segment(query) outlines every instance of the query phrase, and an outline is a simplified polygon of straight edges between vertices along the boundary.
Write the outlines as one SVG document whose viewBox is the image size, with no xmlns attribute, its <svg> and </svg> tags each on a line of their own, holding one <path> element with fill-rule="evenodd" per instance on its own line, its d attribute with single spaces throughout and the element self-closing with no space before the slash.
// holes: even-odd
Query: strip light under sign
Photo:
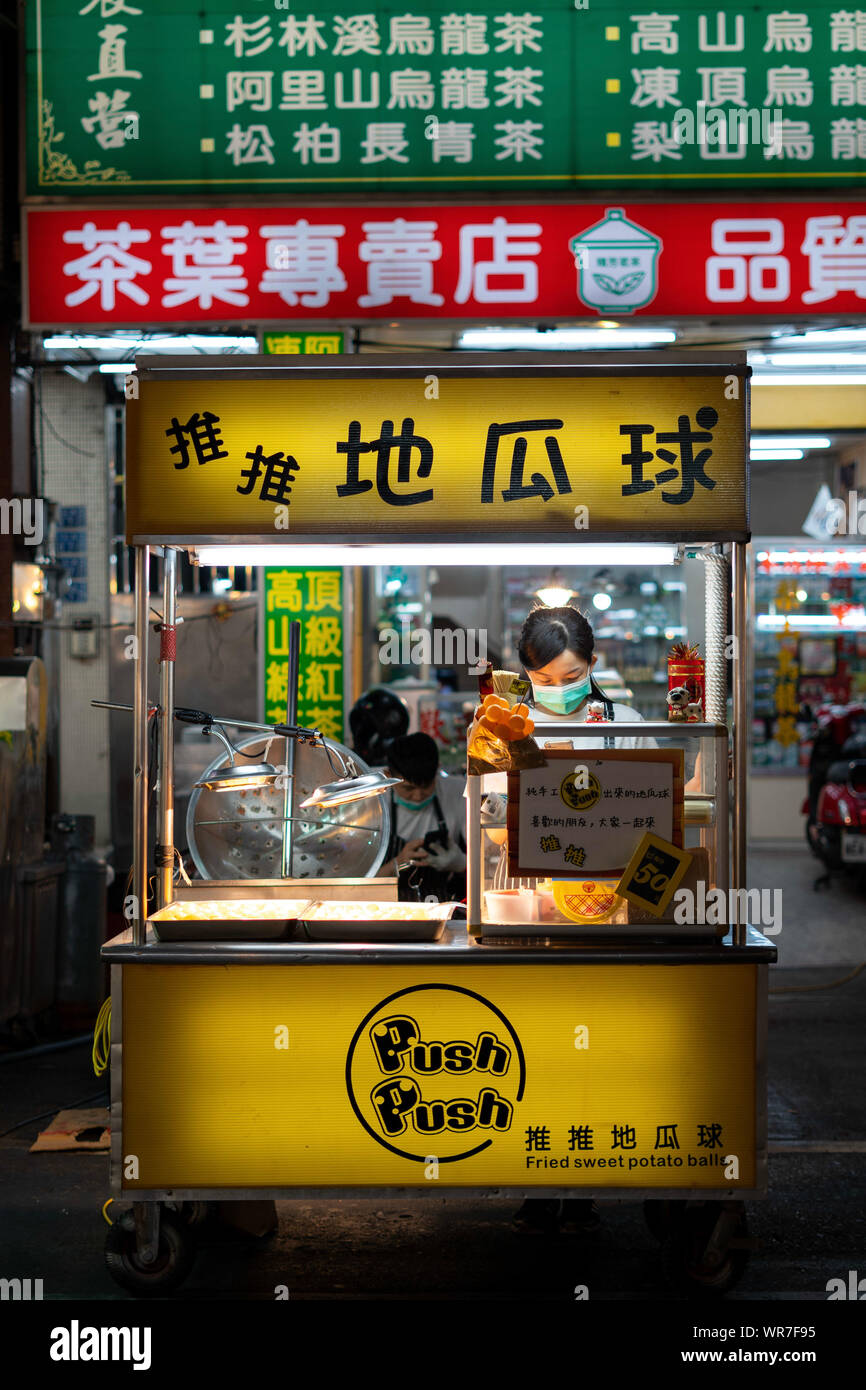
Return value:
<svg viewBox="0 0 866 1390">
<path fill-rule="evenodd" d="M 525 564 L 585 566 L 618 565 L 674 565 L 678 558 L 678 546 L 661 543 L 631 544 L 544 544 L 512 546 L 500 544 L 439 543 L 434 544 L 378 545 L 319 544 L 293 543 L 277 544 L 203 545 L 196 548 L 199 564 L 207 566 L 339 566 L 424 565 L 447 566 L 508 566 L 516 563 Z"/>
</svg>

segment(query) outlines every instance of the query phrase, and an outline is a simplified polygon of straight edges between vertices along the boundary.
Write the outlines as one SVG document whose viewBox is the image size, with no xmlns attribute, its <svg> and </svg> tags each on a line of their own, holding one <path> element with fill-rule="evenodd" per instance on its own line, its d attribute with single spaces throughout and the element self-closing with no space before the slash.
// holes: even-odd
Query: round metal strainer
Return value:
<svg viewBox="0 0 866 1390">
<path fill-rule="evenodd" d="M 384 861 L 391 830 L 390 797 L 384 794 L 324 809 L 298 810 L 299 804 L 319 786 L 333 780 L 336 772 L 323 747 L 308 743 L 294 743 L 295 805 L 291 873 L 292 878 L 372 877 Z M 194 788 L 187 811 L 187 841 L 198 872 L 206 879 L 280 878 L 284 792 L 274 785 L 257 789 L 216 791 Z M 235 758 L 239 764 L 267 761 L 279 765 L 285 760 L 285 740 L 253 734 L 234 744 L 247 756 Z M 328 741 L 341 757 L 351 757 L 362 775 L 370 771 L 355 753 L 332 740 Z M 228 755 L 222 750 L 200 780 L 204 780 L 228 762 Z"/>
</svg>

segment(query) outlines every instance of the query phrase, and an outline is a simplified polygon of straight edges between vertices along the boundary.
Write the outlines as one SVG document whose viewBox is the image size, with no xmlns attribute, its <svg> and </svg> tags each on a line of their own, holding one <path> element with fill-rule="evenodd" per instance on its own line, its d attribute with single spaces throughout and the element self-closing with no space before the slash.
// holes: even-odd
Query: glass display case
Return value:
<svg viewBox="0 0 866 1390">
<path fill-rule="evenodd" d="M 727 898 L 722 921 L 709 911 L 702 920 L 678 921 L 673 899 L 659 915 L 626 899 L 615 891 L 634 852 L 646 832 L 659 834 L 685 849 L 691 858 L 680 886 L 692 889 L 691 901 L 698 906 L 718 887 L 727 893 L 729 862 L 728 788 L 728 729 L 722 724 L 680 724 L 647 722 L 616 725 L 617 739 L 639 736 L 653 741 L 655 749 L 616 749 L 619 768 L 640 768 L 645 789 L 631 792 L 624 787 L 616 816 L 603 816 L 594 849 L 586 848 L 586 873 L 510 873 L 507 839 L 517 823 L 516 797 L 510 797 L 507 809 L 501 791 L 490 796 L 490 785 L 484 776 L 468 776 L 468 884 L 469 924 L 481 937 L 607 935 L 723 935 L 728 925 Z M 553 775 L 556 782 L 574 765 L 585 765 L 592 774 L 611 728 L 610 724 L 568 725 L 564 723 L 536 726 L 536 739 L 549 740 L 568 734 L 573 747 Z M 676 791 L 672 830 L 652 813 L 664 805 L 665 770 L 672 766 L 658 757 L 662 750 L 682 750 L 682 778 Z M 578 843 L 589 816 L 563 817 L 567 837 Z"/>
</svg>

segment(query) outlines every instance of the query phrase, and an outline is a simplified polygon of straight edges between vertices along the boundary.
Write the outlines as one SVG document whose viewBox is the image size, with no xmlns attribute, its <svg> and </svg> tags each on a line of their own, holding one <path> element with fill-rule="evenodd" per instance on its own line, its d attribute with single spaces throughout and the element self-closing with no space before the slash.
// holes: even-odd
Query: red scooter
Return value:
<svg viewBox="0 0 866 1390">
<path fill-rule="evenodd" d="M 829 886 L 831 871 L 843 869 L 863 872 L 866 868 L 866 707 L 862 704 L 818 708 L 816 712 L 816 731 L 809 767 L 809 793 L 801 809 L 807 817 L 806 837 L 811 850 L 825 866 L 826 872 L 815 881 L 814 887 Z"/>
</svg>

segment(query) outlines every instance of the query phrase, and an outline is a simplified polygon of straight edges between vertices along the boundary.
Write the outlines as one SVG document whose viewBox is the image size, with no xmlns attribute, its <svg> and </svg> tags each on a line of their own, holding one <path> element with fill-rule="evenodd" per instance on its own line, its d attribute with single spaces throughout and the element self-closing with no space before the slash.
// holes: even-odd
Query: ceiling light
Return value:
<svg viewBox="0 0 866 1390">
<path fill-rule="evenodd" d="M 866 630 L 866 614 L 862 605 L 856 605 L 847 611 L 840 621 L 834 614 L 822 615 L 757 615 L 756 624 L 759 629 L 774 631 L 789 628 L 793 631 L 823 628 L 834 630 L 842 629 L 860 631 Z"/>
<path fill-rule="evenodd" d="M 797 460 L 804 458 L 804 450 L 797 448 L 784 448 L 766 449 L 754 447 L 750 449 L 750 461 Z"/>
<path fill-rule="evenodd" d="M 236 350 L 252 353 L 258 353 L 258 341 L 252 336 L 218 335 L 167 335 L 160 337 L 150 337 L 140 334 L 96 335 L 56 334 L 43 339 L 43 348 L 48 351 L 73 350 L 130 352 L 134 349 L 156 352 L 181 352 L 193 351 L 216 352 Z"/>
<path fill-rule="evenodd" d="M 808 549 L 775 549 L 757 551 L 756 558 L 757 563 L 774 566 L 794 564 L 847 566 L 849 573 L 855 567 L 862 569 L 866 564 L 866 550 L 846 547 L 833 549 L 815 547 Z"/>
<path fill-rule="evenodd" d="M 571 598 L 575 596 L 576 592 L 565 584 L 559 570 L 554 568 L 542 586 L 535 591 L 536 595 L 548 607 L 566 607 Z"/>
<path fill-rule="evenodd" d="M 749 364 L 755 367 L 776 367 L 784 369 L 791 369 L 799 367 L 855 367 L 866 368 L 866 351 L 842 352 L 801 352 L 793 351 L 778 353 L 749 352 Z"/>
<path fill-rule="evenodd" d="M 753 386 L 792 386 L 817 385 L 821 386 L 834 385 L 866 385 L 866 368 L 860 372 L 843 372 L 831 370 L 822 373 L 816 372 L 791 372 L 755 371 L 751 379 Z"/>
<path fill-rule="evenodd" d="M 469 329 L 462 332 L 458 340 L 458 347 L 462 349 L 511 349 L 564 350 L 578 348 L 652 346 L 676 341 L 676 332 L 668 329 L 631 327 L 627 329 L 557 329 L 541 332 L 537 330 L 516 328 Z"/>
<path fill-rule="evenodd" d="M 674 565 L 679 557 L 676 544 L 631 542 L 602 544 L 574 542 L 540 542 L 518 546 L 496 543 L 471 543 L 364 544 L 339 544 L 294 542 L 290 540 L 281 544 L 202 544 L 195 547 L 200 565 L 223 567 L 285 565 L 290 559 L 293 566 L 339 565 L 354 566 L 420 565 L 455 566 L 506 566 L 514 563 L 517 550 L 521 564 L 545 566 L 554 563 L 571 566 L 628 565 Z"/>
<path fill-rule="evenodd" d="M 592 600 L 593 606 L 599 610 L 604 611 L 610 608 L 612 600 L 610 594 L 603 592 L 599 592 L 593 595 Z"/>
<path fill-rule="evenodd" d="M 542 587 L 535 592 L 537 596 L 546 607 L 565 607 L 576 592 L 567 588 L 557 587 Z"/>
<path fill-rule="evenodd" d="M 829 329 L 813 329 L 797 335 L 785 334 L 772 337 L 773 346 L 778 346 L 827 345 L 832 346 L 836 344 L 866 342 L 866 327 L 838 327 Z"/>
<path fill-rule="evenodd" d="M 831 447 L 832 440 L 827 436 L 804 435 L 762 435 L 753 433 L 750 438 L 750 447 L 754 450 L 764 450 L 777 447 L 790 447 L 804 449 L 823 449 Z"/>
<path fill-rule="evenodd" d="M 124 363 L 100 363 L 98 367 L 98 372 L 104 374 L 127 375 L 135 371 L 135 365 L 129 361 Z"/>
</svg>

